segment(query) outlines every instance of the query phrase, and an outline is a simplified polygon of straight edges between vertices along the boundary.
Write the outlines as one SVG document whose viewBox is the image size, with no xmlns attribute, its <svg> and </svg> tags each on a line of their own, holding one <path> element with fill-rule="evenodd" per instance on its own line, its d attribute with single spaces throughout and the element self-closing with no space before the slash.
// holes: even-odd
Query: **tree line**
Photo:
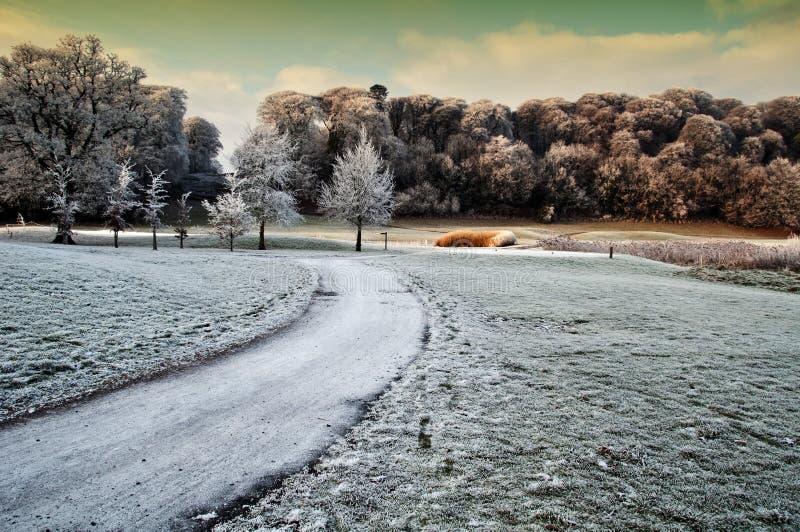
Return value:
<svg viewBox="0 0 800 532">
<path fill-rule="evenodd" d="M 118 164 L 128 161 L 133 183 L 143 188 L 148 185 L 149 170 L 170 180 L 190 172 L 217 172 L 221 170 L 216 158 L 222 147 L 217 127 L 201 117 L 185 117 L 187 94 L 180 88 L 145 84 L 145 71 L 105 51 L 98 37 L 67 35 L 54 48 L 43 48 L 30 44 L 15 45 L 9 56 L 0 57 L 0 208 L 34 213 L 46 207 L 54 192 L 73 195 L 73 210 L 94 217 L 101 215 L 120 175 Z"/>
<path fill-rule="evenodd" d="M 338 87 L 315 96 L 286 90 L 269 96 L 257 108 L 258 121 L 290 134 L 299 146 L 301 158 L 312 171 L 300 176 L 295 184 L 306 204 L 315 205 L 319 183 L 327 180 L 337 153 L 354 142 L 362 124 L 393 170 L 396 182 L 396 213 L 410 215 L 521 215 L 544 221 L 599 217 L 656 221 L 721 220 L 748 226 L 781 226 L 800 229 L 800 97 L 788 96 L 753 105 L 731 98 L 717 98 L 699 89 L 673 88 L 647 98 L 615 93 L 585 94 L 573 103 L 560 98 L 527 100 L 515 109 L 485 99 L 470 104 L 461 99 L 418 95 L 389 98 L 387 87 L 376 85 L 368 89 Z"/>
<path fill-rule="evenodd" d="M 256 109 L 256 127 L 248 132 L 232 158 L 235 174 L 228 179 L 230 192 L 238 195 L 263 235 L 265 223 L 295 223 L 299 211 L 325 211 L 340 158 L 366 143 L 376 150 L 379 162 L 393 174 L 392 204 L 399 215 L 518 215 L 545 221 L 596 218 L 678 221 L 698 219 L 723 220 L 743 225 L 800 228 L 800 97 L 788 96 L 753 105 L 730 98 L 717 98 L 699 89 L 674 88 L 645 98 L 613 93 L 587 94 L 572 102 L 559 98 L 528 100 L 514 109 L 486 100 L 469 103 L 460 98 L 419 95 L 389 97 L 388 88 L 375 84 L 370 89 L 338 87 L 314 96 L 288 90 L 267 96 Z M 49 206 L 66 220 L 79 213 L 125 229 L 112 213 L 145 201 L 145 191 L 158 175 L 168 182 L 188 172 L 218 172 L 219 133 L 214 125 L 199 117 L 185 118 L 186 93 L 180 88 L 146 85 L 144 71 L 105 51 L 96 36 L 66 36 L 51 50 L 27 44 L 14 47 L 9 56 L 0 58 L 0 207 L 9 210 L 34 210 Z"/>
</svg>

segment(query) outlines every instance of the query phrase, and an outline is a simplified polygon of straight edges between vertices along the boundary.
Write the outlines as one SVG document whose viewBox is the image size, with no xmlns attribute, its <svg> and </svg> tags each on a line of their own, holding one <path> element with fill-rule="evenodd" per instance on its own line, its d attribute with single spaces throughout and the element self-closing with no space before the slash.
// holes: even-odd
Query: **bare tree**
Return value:
<svg viewBox="0 0 800 532">
<path fill-rule="evenodd" d="M 144 203 L 145 219 L 152 228 L 153 241 L 152 239 L 153 250 L 157 250 L 157 230 L 161 225 L 161 217 L 163 213 L 163 209 L 166 205 L 166 201 L 167 196 L 166 189 L 167 182 L 163 178 L 165 171 L 155 174 L 148 168 L 147 171 L 150 182 L 145 191 L 145 199 Z"/>
<path fill-rule="evenodd" d="M 336 158 L 331 184 L 323 184 L 320 195 L 320 206 L 330 217 L 352 223 L 357 227 L 356 251 L 361 251 L 361 233 L 363 224 L 385 224 L 390 220 L 393 207 L 394 180 L 391 170 L 387 168 L 377 151 L 368 138 L 366 128 L 362 127 L 359 140 L 355 146 Z"/>
<path fill-rule="evenodd" d="M 55 187 L 56 191 L 51 194 L 49 198 L 50 209 L 54 215 L 57 227 L 57 233 L 52 243 L 71 244 L 75 244 L 72 231 L 75 221 L 75 213 L 79 211 L 79 204 L 73 198 L 69 191 L 73 180 L 71 167 L 57 164 L 51 173 L 55 178 Z"/>
<path fill-rule="evenodd" d="M 210 222 L 216 234 L 222 239 L 229 239 L 230 251 L 233 251 L 234 239 L 246 233 L 248 228 L 253 224 L 253 218 L 249 212 L 248 207 L 240 191 L 241 181 L 233 174 L 227 178 L 229 188 L 228 192 L 220 196 L 214 204 L 204 200 L 202 205 L 209 214 Z"/>
<path fill-rule="evenodd" d="M 135 193 L 131 186 L 134 182 L 135 176 L 130 159 L 119 165 L 119 170 L 116 181 L 112 185 L 107 197 L 107 205 L 104 214 L 106 221 L 106 226 L 110 228 L 114 234 L 114 247 L 118 249 L 118 233 L 130 227 L 130 225 L 125 219 L 125 214 L 129 211 L 141 205 L 141 203 L 135 200 Z"/>
<path fill-rule="evenodd" d="M 234 152 L 232 160 L 236 168 L 236 177 L 242 180 L 241 191 L 244 199 L 259 225 L 259 250 L 265 250 L 265 224 L 274 223 L 284 226 L 294 225 L 302 219 L 297 210 L 297 202 L 292 191 L 287 189 L 291 179 L 298 170 L 299 164 L 295 158 L 296 144 L 291 140 L 288 132 L 280 133 L 273 124 L 265 124 L 250 132 L 242 145 Z"/>
<path fill-rule="evenodd" d="M 177 201 L 177 218 L 174 230 L 176 233 L 175 237 L 179 239 L 179 245 L 180 249 L 184 249 L 184 241 L 188 236 L 187 227 L 189 223 L 189 214 L 192 209 L 192 206 L 188 204 L 188 199 L 191 193 L 192 192 L 185 192 Z"/>
</svg>

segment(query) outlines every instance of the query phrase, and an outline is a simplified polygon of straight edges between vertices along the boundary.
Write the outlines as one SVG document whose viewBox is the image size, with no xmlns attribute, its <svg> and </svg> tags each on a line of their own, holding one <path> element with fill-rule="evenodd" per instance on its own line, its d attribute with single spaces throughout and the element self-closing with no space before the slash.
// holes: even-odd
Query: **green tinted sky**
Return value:
<svg viewBox="0 0 800 532">
<path fill-rule="evenodd" d="M 245 122 L 252 121 L 258 100 L 274 90 L 291 89 L 314 93 L 336 85 L 386 84 L 392 95 L 425 92 L 441 96 L 460 96 L 470 101 L 486 97 L 515 106 L 527 98 L 559 96 L 573 99 L 586 92 L 615 91 L 646 95 L 674 86 L 697 86 L 720 96 L 734 96 L 752 102 L 800 92 L 800 70 L 796 67 L 800 46 L 800 0 L 684 0 L 462 1 L 411 0 L 403 2 L 355 1 L 160 1 L 116 2 L 112 1 L 0 0 L 0 54 L 7 54 L 13 44 L 25 41 L 50 46 L 65 32 L 98 34 L 108 48 L 148 70 L 151 81 L 181 86 L 189 92 L 189 112 L 209 117 L 222 129 L 227 153 L 233 147 Z"/>
<path fill-rule="evenodd" d="M 414 29 L 429 34 L 469 39 L 486 32 L 501 31 L 525 22 L 556 28 L 568 28 L 580 34 L 667 33 L 726 29 L 737 26 L 745 17 L 734 13 L 721 17 L 704 1 L 684 1 L 661 2 L 625 0 L 529 1 L 459 1 L 413 0 L 402 2 L 356 1 L 237 1 L 153 1 L 119 2 L 45 0 L 0 2 L 18 9 L 39 14 L 57 26 L 81 33 L 91 32 L 124 45 L 155 50 L 164 63 L 180 68 L 260 70 L 265 75 L 291 63 L 317 64 L 384 77 L 397 55 L 397 37 L 402 30 Z"/>
</svg>

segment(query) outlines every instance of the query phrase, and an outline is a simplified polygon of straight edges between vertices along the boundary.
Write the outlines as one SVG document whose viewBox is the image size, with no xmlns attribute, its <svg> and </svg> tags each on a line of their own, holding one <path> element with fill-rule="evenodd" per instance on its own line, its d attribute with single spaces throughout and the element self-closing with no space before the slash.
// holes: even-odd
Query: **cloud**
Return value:
<svg viewBox="0 0 800 532">
<path fill-rule="evenodd" d="M 759 101 L 780 95 L 796 93 L 800 84 L 800 71 L 793 68 L 800 45 L 800 17 L 778 22 L 755 23 L 729 32 L 690 32 L 665 34 L 581 35 L 565 30 L 550 30 L 534 25 L 524 24 L 507 31 L 484 34 L 473 39 L 445 38 L 409 31 L 402 35 L 400 44 L 408 56 L 391 71 L 394 84 L 408 91 L 457 96 L 472 100 L 489 97 L 514 106 L 527 99 L 556 96 L 574 99 L 586 92 L 612 91 L 646 95 L 675 86 L 691 86 L 705 89 L 718 96 L 734 96 L 749 101 Z"/>
<path fill-rule="evenodd" d="M 283 68 L 276 74 L 268 92 L 274 92 L 284 90 L 291 90 L 311 94 L 318 94 L 328 89 L 339 86 L 353 86 L 368 87 L 371 83 L 368 77 L 350 74 L 326 67 L 302 65 L 292 65 Z"/>
</svg>

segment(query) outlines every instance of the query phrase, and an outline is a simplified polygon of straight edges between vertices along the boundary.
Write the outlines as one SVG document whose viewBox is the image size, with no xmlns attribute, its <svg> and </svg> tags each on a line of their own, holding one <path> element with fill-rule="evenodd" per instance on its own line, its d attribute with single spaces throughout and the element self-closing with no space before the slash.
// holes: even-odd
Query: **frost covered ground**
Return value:
<svg viewBox="0 0 800 532">
<path fill-rule="evenodd" d="M 316 274 L 288 259 L 213 250 L 186 250 L 166 249 L 155 252 L 142 247 L 103 248 L 25 244 L 1 241 L 0 252 L 0 421 L 30 410 L 71 399 L 171 367 L 206 357 L 264 334 L 296 317 L 306 306 L 316 286 Z"/>
<path fill-rule="evenodd" d="M 711 281 L 727 282 L 749 286 L 753 286 L 789 292 L 800 292 L 800 272 L 785 270 L 772 271 L 764 270 L 721 270 L 705 268 L 692 268 L 684 273 L 696 278 Z"/>
<path fill-rule="evenodd" d="M 430 337 L 425 351 L 373 406 L 362 421 L 309 471 L 289 478 L 239 519 L 218 525 L 220 530 L 264 528 L 337 529 L 542 529 L 797 528 L 800 524 L 800 297 L 794 294 L 692 279 L 676 273 L 679 268 L 636 258 L 505 253 L 459 254 L 423 253 L 402 255 L 382 262 L 402 272 L 430 309 Z"/>
</svg>

